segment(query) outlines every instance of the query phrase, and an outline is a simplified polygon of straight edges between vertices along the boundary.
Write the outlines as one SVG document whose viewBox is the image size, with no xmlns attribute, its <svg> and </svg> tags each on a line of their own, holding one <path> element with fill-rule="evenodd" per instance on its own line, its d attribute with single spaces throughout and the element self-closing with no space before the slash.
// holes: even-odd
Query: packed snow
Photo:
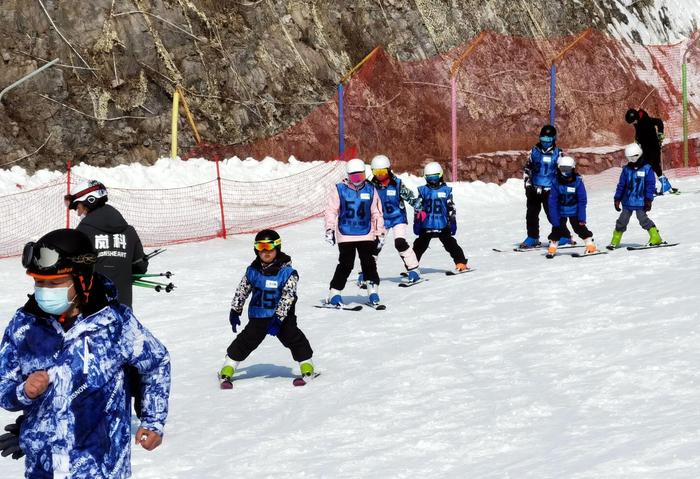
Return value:
<svg viewBox="0 0 700 479">
<path fill-rule="evenodd" d="M 492 247 L 508 249 L 524 238 L 525 200 L 521 181 L 512 180 L 501 186 L 479 182 L 453 184 L 459 223 L 457 237 L 475 271 L 455 278 L 443 275 L 452 263 L 436 239 L 420 265 L 428 281 L 408 289 L 398 288 L 402 264 L 390 240 L 379 258 L 380 292 L 388 310 L 335 311 L 313 308 L 327 293 L 338 251 L 323 241 L 323 224 L 317 219 L 280 230 L 284 250 L 292 256 L 301 278 L 297 316 L 315 351 L 314 360 L 322 375 L 303 389 L 291 386 L 299 367 L 274 337 L 269 337 L 240 367 L 232 390 L 220 391 L 216 377 L 232 335 L 227 318 L 233 292 L 252 257 L 252 234 L 172 247 L 151 262 L 151 272 L 174 271 L 177 288 L 172 294 L 135 288 L 135 314 L 170 348 L 173 377 L 170 411 L 162 446 L 153 452 L 132 449 L 134 478 L 451 478 L 697 478 L 700 474 L 700 351 L 698 345 L 700 254 L 700 177 L 673 180 L 683 194 L 657 198 L 650 214 L 664 238 L 680 246 L 647 251 L 620 250 L 594 257 L 573 260 L 567 251 L 548 261 L 541 252 L 495 253 Z M 0 327 L 4 327 L 33 287 L 16 257 L 0 261 Z M 617 214 L 612 207 L 612 179 L 607 186 L 590 190 L 588 224 L 601 248 L 609 241 Z M 88 173 L 123 187 L 140 187 L 151 174 L 148 168 L 133 166 Z M 0 477 L 22 477 L 23 463 L 0 457 Z M 633 218 L 622 244 L 642 244 L 649 238 Z M 278 174 L 291 166 L 266 164 L 248 170 L 257 175 Z M 363 302 L 353 274 L 344 292 L 348 301 Z M 184 178 L 196 183 L 195 166 L 178 165 Z M 0 424 L 10 423 L 17 414 L 0 411 Z M 14 183 L 1 173 L 2 188 L 12 189 Z M 230 174 L 242 175 L 247 163 L 242 161 Z M 403 175 L 413 188 L 422 180 Z M 542 240 L 549 228 L 542 213 Z"/>
</svg>

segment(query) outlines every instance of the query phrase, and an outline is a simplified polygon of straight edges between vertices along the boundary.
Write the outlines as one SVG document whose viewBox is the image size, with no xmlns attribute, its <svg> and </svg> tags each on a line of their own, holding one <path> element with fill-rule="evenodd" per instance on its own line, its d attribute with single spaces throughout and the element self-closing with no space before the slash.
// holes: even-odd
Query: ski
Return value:
<svg viewBox="0 0 700 479">
<path fill-rule="evenodd" d="M 372 303 L 368 301 L 368 302 L 365 303 L 365 305 L 376 310 L 386 310 L 386 305 L 381 303 Z"/>
<path fill-rule="evenodd" d="M 403 281 L 398 284 L 399 287 L 407 288 L 428 280 L 426 279 L 428 278 L 420 278 L 419 280 L 408 282 L 410 281 Z"/>
<path fill-rule="evenodd" d="M 354 305 L 352 306 L 344 304 L 337 305 L 333 305 L 322 300 L 322 304 L 313 306 L 317 308 L 327 309 L 331 309 L 351 311 L 359 311 L 363 308 L 362 305 Z"/>
<path fill-rule="evenodd" d="M 454 270 L 450 270 L 444 272 L 448 276 L 454 276 L 463 274 L 475 271 L 475 268 L 467 268 L 467 269 L 460 271 Z"/>
<path fill-rule="evenodd" d="M 670 247 L 678 245 L 680 243 L 667 243 L 665 242 L 658 245 L 647 245 L 633 246 L 629 246 L 628 245 L 627 250 L 638 250 L 651 249 L 665 247 Z"/>
<path fill-rule="evenodd" d="M 304 386 L 307 384 L 312 380 L 318 377 L 322 373 L 318 372 L 314 372 L 311 376 L 307 376 L 297 377 L 293 379 L 293 386 L 297 387 Z"/>
<path fill-rule="evenodd" d="M 604 254 L 608 254 L 608 252 L 599 250 L 598 251 L 591 253 L 572 253 L 570 257 L 579 258 Z"/>
<path fill-rule="evenodd" d="M 503 253 L 512 252 L 521 252 L 540 251 L 543 249 L 547 248 L 547 245 L 542 245 L 537 247 L 523 248 L 518 247 L 510 249 L 504 249 L 492 248 L 492 251 L 497 252 Z M 586 245 L 570 244 L 569 245 L 565 245 L 558 247 L 558 250 L 567 249 L 580 248 Z"/>
</svg>

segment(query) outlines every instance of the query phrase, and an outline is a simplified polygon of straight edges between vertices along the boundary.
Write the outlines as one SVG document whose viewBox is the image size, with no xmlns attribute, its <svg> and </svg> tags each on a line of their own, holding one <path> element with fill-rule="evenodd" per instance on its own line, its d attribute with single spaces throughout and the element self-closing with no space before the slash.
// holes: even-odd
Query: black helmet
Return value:
<svg viewBox="0 0 700 479">
<path fill-rule="evenodd" d="M 270 229 L 266 229 L 257 233 L 255 237 L 254 244 L 254 251 L 272 250 L 277 249 L 278 251 L 281 250 L 281 238 L 279 234 L 275 231 Z"/>
<path fill-rule="evenodd" d="M 632 108 L 631 108 L 629 109 L 628 109 L 625 115 L 625 119 L 627 123 L 631 123 L 630 124 L 639 119 L 639 114 L 637 110 Z"/>
<path fill-rule="evenodd" d="M 22 257 L 22 264 L 26 269 L 28 275 L 38 279 L 49 279 L 59 276 L 70 275 L 75 281 L 76 289 L 79 294 L 88 294 L 92 284 L 92 278 L 97 257 L 90 238 L 80 231 L 69 229 L 59 229 L 46 234 L 36 242 L 30 242 L 25 245 Z"/>
<path fill-rule="evenodd" d="M 556 138 L 557 132 L 556 128 L 552 125 L 547 124 L 542 127 L 540 133 L 540 137 L 544 136 Z"/>
</svg>

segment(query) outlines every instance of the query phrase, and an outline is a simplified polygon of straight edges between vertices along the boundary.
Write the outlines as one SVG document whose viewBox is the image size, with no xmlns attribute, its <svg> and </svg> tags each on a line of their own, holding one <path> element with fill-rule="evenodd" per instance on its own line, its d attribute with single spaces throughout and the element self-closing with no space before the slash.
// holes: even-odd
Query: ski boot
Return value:
<svg viewBox="0 0 700 479">
<path fill-rule="evenodd" d="M 659 176 L 660 186 L 660 190 L 656 193 L 659 195 L 663 195 L 670 192 L 670 193 L 674 193 L 678 190 L 677 189 L 672 187 L 669 181 L 666 176 L 662 175 L 663 176 Z"/>
<path fill-rule="evenodd" d="M 561 246 L 574 245 L 575 243 L 572 239 L 571 237 L 561 237 L 558 242 L 558 246 Z"/>
<path fill-rule="evenodd" d="M 663 244 L 663 241 L 661 237 L 657 228 L 655 227 L 651 227 L 648 231 L 650 237 L 649 242 L 648 244 L 652 246 Z"/>
<path fill-rule="evenodd" d="M 459 273 L 468 271 L 468 267 L 466 263 L 456 263 L 455 266 L 455 271 Z"/>
<path fill-rule="evenodd" d="M 536 238 L 528 236 L 519 246 L 520 249 L 525 249 L 536 248 L 540 246 L 541 244 L 538 238 Z"/>
<path fill-rule="evenodd" d="M 371 305 L 376 305 L 380 304 L 380 298 L 378 294 L 378 286 L 377 284 L 372 282 L 368 282 L 368 291 L 369 293 L 368 300 Z"/>
<path fill-rule="evenodd" d="M 614 230 L 612 238 L 609 245 L 605 246 L 609 250 L 613 250 L 619 247 L 623 233 L 623 232 L 618 230 Z"/>
<path fill-rule="evenodd" d="M 358 275 L 357 281 L 356 283 L 359 289 L 367 289 L 367 286 L 365 281 L 364 280 L 364 275 L 361 271 Z"/>
<path fill-rule="evenodd" d="M 598 253 L 598 250 L 596 246 L 592 237 L 584 239 L 585 245 L 585 253 L 583 254 L 589 254 Z"/>
<path fill-rule="evenodd" d="M 417 269 L 413 269 L 415 270 L 408 271 L 407 279 L 407 283 L 413 283 L 417 282 L 421 280 L 421 278 L 420 274 Z"/>
<path fill-rule="evenodd" d="M 546 258 L 550 259 L 554 257 L 556 254 L 558 246 L 558 241 L 550 241 L 548 249 L 546 254 Z"/>
<path fill-rule="evenodd" d="M 226 356 L 224 364 L 220 370 L 219 375 L 220 385 L 221 389 L 232 389 L 233 385 L 232 382 L 233 378 L 238 362 L 233 360 L 227 356 Z"/>
<path fill-rule="evenodd" d="M 307 384 L 311 380 L 318 376 L 318 373 L 315 372 L 313 364 L 310 359 L 299 363 L 300 367 L 301 377 L 293 379 L 293 386 L 303 386 Z"/>
<path fill-rule="evenodd" d="M 337 307 L 341 307 L 343 303 L 342 297 L 340 293 L 341 293 L 341 291 L 336 289 L 331 288 L 329 291 L 328 297 L 327 298 L 326 303 Z"/>
</svg>

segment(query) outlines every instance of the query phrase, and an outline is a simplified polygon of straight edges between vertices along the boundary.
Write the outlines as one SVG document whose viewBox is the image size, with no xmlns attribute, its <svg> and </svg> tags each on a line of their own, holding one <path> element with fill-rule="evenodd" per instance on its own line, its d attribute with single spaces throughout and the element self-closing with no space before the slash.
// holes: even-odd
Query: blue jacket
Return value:
<svg viewBox="0 0 700 479">
<path fill-rule="evenodd" d="M 454 205 L 452 194 L 452 188 L 442 182 L 437 186 L 424 185 L 418 187 L 418 194 L 422 201 L 422 209 L 426 214 L 426 219 L 422 222 L 414 221 L 414 234 L 420 234 L 425 231 L 432 232 L 437 232 L 449 227 L 452 235 L 456 234 L 456 211 Z"/>
<path fill-rule="evenodd" d="M 551 188 L 556 176 L 557 168 L 557 161 L 562 152 L 556 145 L 544 151 L 539 143 L 532 148 L 525 171 L 531 178 L 532 185 L 536 187 L 540 187 L 548 189 Z"/>
<path fill-rule="evenodd" d="M 622 169 L 615 193 L 614 198 L 616 200 L 621 201 L 623 207 L 628 210 L 639 210 L 644 208 L 645 201 L 653 201 L 654 197 L 656 177 L 652 167 L 647 164 L 639 166 L 635 164 L 636 168 L 632 166 L 634 164 L 628 164 Z"/>
<path fill-rule="evenodd" d="M 392 174 L 391 180 L 386 187 L 379 182 L 372 182 L 378 193 L 381 199 L 384 222 L 385 229 L 391 228 L 399 224 L 407 224 L 407 215 L 405 206 L 401 195 L 403 187 L 401 180 Z"/>
<path fill-rule="evenodd" d="M 142 427 L 162 433 L 167 414 L 170 382 L 170 364 L 167 350 L 134 316 L 131 309 L 116 302 L 116 289 L 108 279 L 96 273 L 90 301 L 72 326 L 65 332 L 56 318 L 41 311 L 32 295 L 23 308 L 18 309 L 5 330 L 0 349 L 0 407 L 12 411 L 23 410 L 25 416 L 20 435 L 20 445 L 26 454 L 25 469 L 27 479 L 61 477 L 93 479 L 130 477 L 130 407 L 124 384 L 124 365 L 132 365 L 140 372 L 142 386 Z M 43 394 L 32 400 L 24 394 L 24 384 L 29 374 L 39 370 L 46 370 L 51 381 Z"/>
<path fill-rule="evenodd" d="M 340 205 L 338 217 L 338 230 L 344 235 L 355 235 L 359 236 L 369 234 L 372 228 L 371 213 L 372 201 L 375 190 L 374 186 L 369 182 L 365 182 L 364 186 L 359 190 L 353 190 L 343 183 L 338 183 L 336 186 L 340 201 Z"/>
<path fill-rule="evenodd" d="M 566 182 L 558 176 L 553 184 L 549 197 L 550 223 L 555 226 L 559 226 L 562 218 L 567 218 L 571 217 L 576 218 L 581 222 L 586 222 L 586 215 L 587 197 L 585 187 L 581 176 L 575 173 L 573 181 Z"/>
</svg>

